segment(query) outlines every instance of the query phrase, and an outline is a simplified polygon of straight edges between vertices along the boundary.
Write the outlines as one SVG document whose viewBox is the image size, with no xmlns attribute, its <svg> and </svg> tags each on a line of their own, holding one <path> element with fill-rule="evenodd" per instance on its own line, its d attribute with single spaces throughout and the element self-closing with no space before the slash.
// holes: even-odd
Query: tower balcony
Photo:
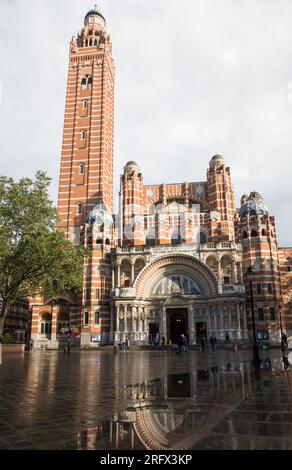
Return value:
<svg viewBox="0 0 292 470">
<path fill-rule="evenodd" d="M 111 292 L 111 296 L 114 298 L 135 298 L 136 294 L 136 289 L 131 287 L 126 287 L 128 288 L 117 288 L 112 290 Z"/>
</svg>

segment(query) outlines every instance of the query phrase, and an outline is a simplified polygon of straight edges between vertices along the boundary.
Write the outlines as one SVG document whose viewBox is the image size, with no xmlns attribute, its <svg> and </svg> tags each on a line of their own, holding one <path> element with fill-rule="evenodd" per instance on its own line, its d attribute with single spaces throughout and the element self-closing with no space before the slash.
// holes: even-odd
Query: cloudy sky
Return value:
<svg viewBox="0 0 292 470">
<path fill-rule="evenodd" d="M 209 160 L 214 153 L 222 153 L 230 165 L 238 203 L 241 195 L 252 190 L 257 190 L 262 193 L 270 210 L 277 218 L 279 244 L 292 246 L 292 48 L 292 0 L 101 0 L 98 5 L 107 19 L 108 31 L 111 35 L 116 66 L 116 127 L 115 146 L 116 180 L 127 160 L 134 160 L 139 163 L 146 183 L 197 181 L 204 180 Z M 37 169 L 45 169 L 53 179 L 51 191 L 54 200 L 57 192 L 70 38 L 82 28 L 84 15 L 95 3 L 87 0 L 0 0 L 0 77 L 1 89 L 0 122 L 1 159 L 0 174 L 16 177 L 33 176 Z"/>
</svg>

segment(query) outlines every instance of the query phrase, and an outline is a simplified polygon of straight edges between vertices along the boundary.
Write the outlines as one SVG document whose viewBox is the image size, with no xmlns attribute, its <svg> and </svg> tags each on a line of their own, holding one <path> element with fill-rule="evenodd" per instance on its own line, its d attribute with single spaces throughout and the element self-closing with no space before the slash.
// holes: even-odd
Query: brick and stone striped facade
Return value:
<svg viewBox="0 0 292 470">
<path fill-rule="evenodd" d="M 236 208 L 230 168 L 222 156 L 216 154 L 209 163 L 205 179 L 190 182 L 154 185 L 144 185 L 143 175 L 137 163 L 131 161 L 127 163 L 120 178 L 119 209 L 117 216 L 113 214 L 114 120 L 114 96 L 115 70 L 111 53 L 112 48 L 104 17 L 95 9 L 87 14 L 82 32 L 71 41 L 58 201 L 59 227 L 73 243 L 91 248 L 91 255 L 84 265 L 83 291 L 78 294 L 63 297 L 58 305 L 52 304 L 49 299 L 35 299 L 32 303 L 32 336 L 38 345 L 58 344 L 60 329 L 68 326 L 78 333 L 82 346 L 90 347 L 103 343 L 123 342 L 128 336 L 131 343 L 145 344 L 157 333 L 171 342 L 181 329 L 194 345 L 204 335 L 216 334 L 217 339 L 224 341 L 227 331 L 234 342 L 247 342 L 252 336 L 252 312 L 255 316 L 257 330 L 267 332 L 271 342 L 279 342 L 281 330 L 292 336 L 292 248 L 278 248 L 275 219 L 268 211 L 260 194 L 253 192 L 242 197 L 240 210 Z M 251 289 L 254 301 L 252 310 Z"/>
</svg>

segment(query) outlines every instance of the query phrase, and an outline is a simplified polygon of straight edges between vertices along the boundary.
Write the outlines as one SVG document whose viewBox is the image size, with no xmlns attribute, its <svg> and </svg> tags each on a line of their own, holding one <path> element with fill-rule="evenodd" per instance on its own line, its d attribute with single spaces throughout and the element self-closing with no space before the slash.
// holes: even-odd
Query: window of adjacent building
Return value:
<svg viewBox="0 0 292 470">
<path fill-rule="evenodd" d="M 96 289 L 95 294 L 96 299 L 100 299 L 100 289 Z"/>
<path fill-rule="evenodd" d="M 258 308 L 258 315 L 259 321 L 264 321 L 264 309 L 262 308 Z"/>
<path fill-rule="evenodd" d="M 89 311 L 86 310 L 84 313 L 84 325 L 88 325 L 89 323 Z"/>
<path fill-rule="evenodd" d="M 256 290 L 258 295 L 261 295 L 262 293 L 262 285 L 258 283 L 257 285 L 256 283 Z"/>
<path fill-rule="evenodd" d="M 230 283 L 230 277 L 228 276 L 224 276 L 224 281 L 223 279 L 224 285 L 229 285 Z"/>
<path fill-rule="evenodd" d="M 275 307 L 270 307 L 270 315 L 271 321 L 275 321 L 276 319 L 276 314 Z"/>
<path fill-rule="evenodd" d="M 274 293 L 273 292 L 272 284 L 270 283 L 267 284 L 268 293 L 270 294 Z"/>
<path fill-rule="evenodd" d="M 81 215 L 82 213 L 82 205 L 80 202 L 77 207 L 77 211 L 78 215 Z"/>
<path fill-rule="evenodd" d="M 85 171 L 85 165 L 84 164 L 80 164 L 79 168 L 81 176 L 82 175 L 83 175 Z"/>
<path fill-rule="evenodd" d="M 91 296 L 91 292 L 89 288 L 87 288 L 86 291 L 86 299 L 89 300 Z"/>
<path fill-rule="evenodd" d="M 258 235 L 258 234 L 257 230 L 253 229 L 251 233 L 252 238 L 253 237 L 257 237 Z"/>
<path fill-rule="evenodd" d="M 99 310 L 95 310 L 94 317 L 94 323 L 95 325 L 99 325 L 100 323 L 100 314 Z"/>
<path fill-rule="evenodd" d="M 287 272 L 291 272 L 292 271 L 292 267 L 291 266 L 287 266 Z"/>
</svg>

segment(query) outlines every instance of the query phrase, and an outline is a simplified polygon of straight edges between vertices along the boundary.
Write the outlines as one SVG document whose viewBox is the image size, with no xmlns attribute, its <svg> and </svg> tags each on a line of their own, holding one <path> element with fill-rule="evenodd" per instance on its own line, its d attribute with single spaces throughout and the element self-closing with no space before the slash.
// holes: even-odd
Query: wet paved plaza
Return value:
<svg viewBox="0 0 292 470">
<path fill-rule="evenodd" d="M 114 355 L 111 351 L 73 352 L 67 357 L 61 352 L 35 351 L 32 355 L 18 356 L 5 356 L 0 369 L 0 449 L 160 449 L 292 449 L 292 369 L 279 351 L 263 352 L 260 369 L 253 369 L 250 351 L 231 352 L 227 351 L 208 352 L 192 351 L 178 355 L 168 352 L 134 351 Z"/>
</svg>

